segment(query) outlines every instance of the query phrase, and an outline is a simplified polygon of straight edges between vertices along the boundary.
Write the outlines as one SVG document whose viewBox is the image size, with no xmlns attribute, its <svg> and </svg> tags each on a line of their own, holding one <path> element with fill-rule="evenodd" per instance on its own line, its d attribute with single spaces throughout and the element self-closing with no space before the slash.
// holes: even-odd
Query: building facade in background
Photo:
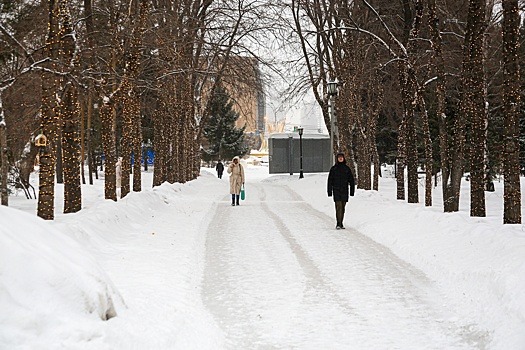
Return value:
<svg viewBox="0 0 525 350">
<path fill-rule="evenodd" d="M 266 103 L 265 90 L 262 75 L 257 60 L 247 57 L 232 57 L 232 72 L 225 74 L 224 85 L 231 97 L 234 104 L 233 107 L 236 112 L 240 114 L 235 126 L 239 128 L 245 126 L 245 143 L 252 149 L 258 149 L 262 146 L 266 130 Z M 237 77 L 234 81 L 231 77 Z"/>
</svg>

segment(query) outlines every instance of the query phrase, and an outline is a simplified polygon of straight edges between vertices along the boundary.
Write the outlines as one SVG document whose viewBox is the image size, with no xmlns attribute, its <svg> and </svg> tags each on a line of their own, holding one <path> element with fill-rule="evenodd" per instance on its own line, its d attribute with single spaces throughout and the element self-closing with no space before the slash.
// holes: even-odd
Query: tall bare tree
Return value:
<svg viewBox="0 0 525 350">
<path fill-rule="evenodd" d="M 44 50 L 47 61 L 42 72 L 42 96 L 41 119 L 41 132 L 46 141 L 45 146 L 41 147 L 39 155 L 40 166 L 39 177 L 39 189 L 37 215 L 42 218 L 48 220 L 54 219 L 55 176 L 56 156 L 56 144 L 58 139 L 59 117 L 57 113 L 58 107 L 56 96 L 59 89 L 59 82 L 56 73 L 56 61 L 59 55 L 59 0 L 48 0 L 48 30 L 45 48 Z"/>
<path fill-rule="evenodd" d="M 80 107 L 78 101 L 78 91 L 77 86 L 73 83 L 71 78 L 65 78 L 61 90 L 62 97 L 59 106 L 61 117 L 61 136 L 62 152 L 61 157 L 63 161 L 64 185 L 64 213 L 76 212 L 81 210 L 82 203 L 80 177 L 80 169 L 81 165 L 80 154 L 80 141 L 79 137 L 80 121 Z M 69 2 L 65 0 L 61 0 L 59 7 L 59 17 L 61 25 L 60 38 L 60 51 L 62 64 L 66 73 L 71 73 L 78 65 L 78 58 L 75 54 L 77 48 L 70 15 Z"/>
<path fill-rule="evenodd" d="M 520 18 L 518 0 L 503 0 L 503 22 L 502 26 L 503 32 L 503 70 L 504 74 L 503 107 L 505 112 L 504 131 L 504 208 L 503 224 L 521 224 L 521 197 L 519 163 L 519 121 L 520 99 L 520 76 L 518 55 L 518 51 L 520 40 L 519 36 Z"/>
<path fill-rule="evenodd" d="M 9 165 L 8 167 L 7 154 L 7 148 L 6 125 L 2 104 L 1 95 L 0 96 L 0 183 L 0 197 L 1 205 L 8 206 L 8 193 L 7 180 Z"/>
<path fill-rule="evenodd" d="M 133 155 L 134 164 L 133 173 L 133 191 L 140 191 L 141 187 L 141 171 L 140 167 L 142 156 L 141 148 L 142 140 L 141 133 L 140 104 L 137 81 L 140 71 L 140 55 L 142 48 L 142 37 L 145 30 L 148 13 L 148 0 L 136 0 L 129 3 L 130 8 L 128 18 L 130 35 L 124 52 L 125 60 L 125 64 L 121 98 L 122 106 L 122 137 L 121 146 L 122 166 L 121 197 L 126 196 L 130 190 L 130 184 L 131 160 Z"/>
<path fill-rule="evenodd" d="M 435 113 L 438 121 L 439 137 L 440 162 L 441 166 L 442 192 L 444 207 L 444 211 L 452 211 L 448 206 L 452 202 L 447 198 L 450 198 L 450 189 L 449 182 L 450 170 L 448 144 L 449 140 L 445 111 L 445 91 L 446 93 L 443 48 L 443 39 L 441 34 L 443 18 L 438 13 L 435 0 L 429 0 L 427 5 L 428 9 L 429 25 L 432 49 L 433 51 L 432 63 L 436 78 L 435 96 L 436 102 Z"/>
<path fill-rule="evenodd" d="M 469 0 L 466 34 L 464 46 L 462 78 L 462 97 L 461 112 L 463 117 L 458 120 L 458 142 L 464 142 L 464 136 L 459 135 L 464 129 L 463 123 L 469 120 L 470 127 L 469 132 L 472 140 L 470 153 L 471 169 L 470 183 L 471 191 L 471 203 L 470 210 L 471 216 L 485 216 L 485 156 L 485 131 L 486 125 L 485 96 L 484 51 L 483 47 L 486 24 L 485 18 L 486 0 Z M 456 169 L 452 173 L 454 192 L 459 200 L 460 183 L 463 171 L 462 159 L 465 155 L 457 155 Z M 459 145 L 459 152 L 463 146 Z"/>
</svg>

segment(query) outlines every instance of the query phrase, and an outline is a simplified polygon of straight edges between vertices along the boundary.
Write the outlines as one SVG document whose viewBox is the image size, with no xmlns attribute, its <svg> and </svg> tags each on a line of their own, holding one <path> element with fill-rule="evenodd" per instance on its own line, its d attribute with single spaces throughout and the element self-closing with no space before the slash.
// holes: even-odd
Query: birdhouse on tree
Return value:
<svg viewBox="0 0 525 350">
<path fill-rule="evenodd" d="M 40 134 L 36 136 L 34 142 L 37 147 L 45 147 L 47 144 L 47 138 L 44 134 Z"/>
</svg>

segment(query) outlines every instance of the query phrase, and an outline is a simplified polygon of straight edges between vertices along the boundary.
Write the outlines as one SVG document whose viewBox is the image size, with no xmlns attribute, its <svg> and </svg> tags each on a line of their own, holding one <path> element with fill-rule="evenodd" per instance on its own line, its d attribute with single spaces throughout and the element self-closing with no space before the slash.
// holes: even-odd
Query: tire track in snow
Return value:
<svg viewBox="0 0 525 350">
<path fill-rule="evenodd" d="M 441 295 L 436 292 L 436 287 L 422 271 L 398 257 L 386 247 L 353 229 L 349 228 L 343 231 L 337 231 L 330 229 L 323 231 L 324 239 L 332 239 L 336 242 L 332 247 L 331 252 L 343 253 L 345 256 L 354 255 L 357 259 L 350 260 L 358 264 L 345 264 L 334 274 L 325 278 L 334 282 L 344 270 L 350 270 L 353 276 L 359 270 L 366 271 L 369 281 L 359 288 L 369 288 L 375 284 L 383 287 L 378 291 L 378 295 L 399 303 L 409 310 L 414 319 L 429 323 L 429 327 L 434 327 L 450 337 L 455 346 L 485 350 L 490 335 L 471 324 L 460 326 L 444 320 L 438 311 L 433 308 L 431 300 L 440 300 Z M 333 227 L 334 218 L 314 208 L 288 187 L 279 187 L 280 193 L 284 192 L 295 201 L 292 212 L 297 215 L 289 215 L 285 207 L 290 205 L 279 202 L 274 206 L 275 214 L 294 218 L 300 217 L 299 212 L 304 216 L 312 216 L 325 223 L 329 227 Z M 337 288 L 343 296 L 352 293 L 352 289 L 346 289 L 346 293 L 340 287 L 347 283 L 342 283 Z M 288 224 L 290 226 L 300 226 L 304 218 Z M 303 251 L 314 251 L 319 250 L 317 246 L 312 246 L 311 249 L 302 248 Z M 386 304 L 381 300 L 377 300 L 377 306 L 381 307 L 382 302 L 388 307 L 390 303 L 388 299 Z M 298 241 L 292 237 L 296 244 L 302 246 L 306 241 Z M 319 230 L 314 230 L 315 239 L 319 237 Z M 374 298 L 373 293 L 368 293 L 365 298 Z M 323 262 L 323 258 L 315 260 Z M 351 217 L 351 211 L 346 215 Z M 458 341 L 454 342 L 455 337 Z"/>
<path fill-rule="evenodd" d="M 322 273 L 313 261 L 297 242 L 285 223 L 282 219 L 269 208 L 266 202 L 266 192 L 261 185 L 262 199 L 262 208 L 268 217 L 272 219 L 275 225 L 288 244 L 291 250 L 296 257 L 299 264 L 308 280 L 308 288 L 321 292 L 324 298 L 335 301 L 346 314 L 353 317 L 357 316 L 356 311 L 346 299 L 340 297 L 338 293 L 334 290 L 328 280 L 324 277 Z M 286 188 L 287 194 L 291 197 L 293 202 L 302 200 L 297 195 Z"/>
<path fill-rule="evenodd" d="M 297 274 L 298 268 L 296 261 L 281 237 L 275 234 L 276 228 L 269 225 L 257 199 L 257 191 L 250 191 L 251 202 L 245 201 L 238 207 L 230 207 L 229 197 L 225 195 L 225 201 L 217 204 L 207 232 L 204 274 L 202 282 L 202 296 L 204 304 L 224 332 L 228 349 L 277 348 L 289 342 L 288 335 L 292 331 L 297 320 L 301 318 L 299 301 L 294 300 L 302 290 L 302 276 Z M 268 227 L 267 232 L 253 231 L 253 226 Z M 287 322 L 279 325 L 283 313 L 288 316 Z"/>
<path fill-rule="evenodd" d="M 240 207 L 229 207 L 229 195 L 217 204 L 207 232 L 205 265 L 202 286 L 203 302 L 225 333 L 227 349 L 268 348 L 324 348 L 328 347 L 352 349 L 372 348 L 381 349 L 461 349 L 484 348 L 473 330 L 462 332 L 428 308 L 429 293 L 434 290 L 432 283 L 422 272 L 397 257 L 388 249 L 354 230 L 334 231 L 333 218 L 315 209 L 301 199 L 299 195 L 286 186 L 252 183 L 249 200 L 242 202 Z"/>
<path fill-rule="evenodd" d="M 206 234 L 205 267 L 203 281 L 202 295 L 204 304 L 211 313 L 225 334 L 227 344 L 235 346 L 246 345 L 246 349 L 252 344 L 261 342 L 256 332 L 243 332 L 238 329 L 240 323 L 248 324 L 249 322 L 245 318 L 246 313 L 234 306 L 241 304 L 236 298 L 236 289 L 231 280 L 232 277 L 228 274 L 229 267 L 230 247 L 231 243 L 228 236 L 229 229 L 228 224 L 232 219 L 232 208 L 226 207 L 225 202 L 229 202 L 230 196 L 225 196 L 224 202 L 220 202 L 215 205 L 215 213 Z M 245 334 L 244 338 L 239 338 L 236 334 Z"/>
</svg>

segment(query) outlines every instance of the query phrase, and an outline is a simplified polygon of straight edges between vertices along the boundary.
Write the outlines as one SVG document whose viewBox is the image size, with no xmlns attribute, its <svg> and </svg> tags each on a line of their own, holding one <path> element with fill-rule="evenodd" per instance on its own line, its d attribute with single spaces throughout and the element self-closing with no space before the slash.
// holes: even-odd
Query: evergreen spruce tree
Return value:
<svg viewBox="0 0 525 350">
<path fill-rule="evenodd" d="M 207 161 L 223 159 L 231 159 L 235 156 L 244 156 L 247 152 L 247 147 L 243 146 L 245 127 L 239 128 L 235 128 L 235 123 L 239 117 L 239 114 L 233 110 L 233 104 L 228 93 L 220 83 L 211 101 L 210 110 L 210 117 L 204 131 L 204 135 L 209 143 L 204 150 L 203 159 Z"/>
</svg>

